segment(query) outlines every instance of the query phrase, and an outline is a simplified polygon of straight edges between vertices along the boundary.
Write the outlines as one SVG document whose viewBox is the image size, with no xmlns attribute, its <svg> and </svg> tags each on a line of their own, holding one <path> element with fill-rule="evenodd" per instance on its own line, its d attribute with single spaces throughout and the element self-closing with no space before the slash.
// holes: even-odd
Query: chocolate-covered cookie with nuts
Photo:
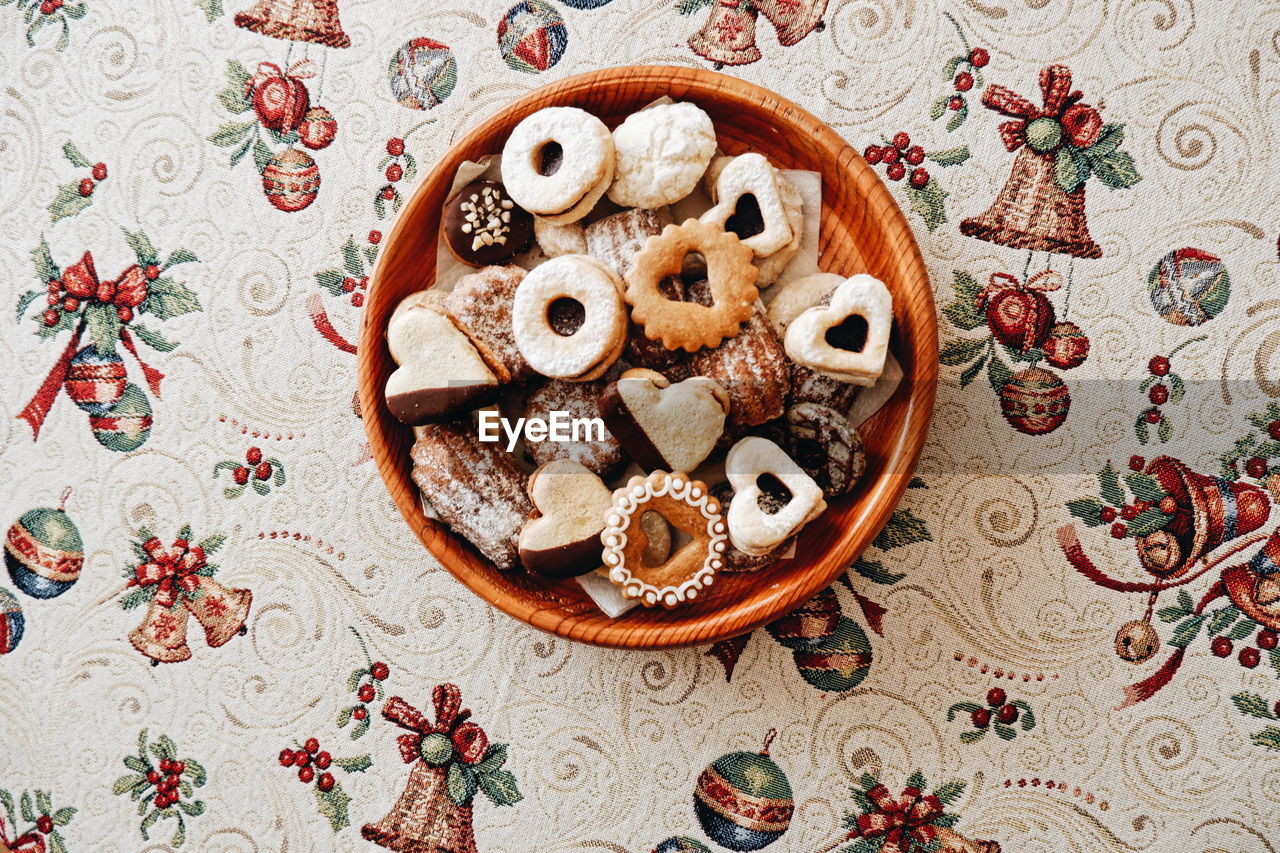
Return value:
<svg viewBox="0 0 1280 853">
<path fill-rule="evenodd" d="M 490 181 L 477 181 L 465 187 L 446 202 L 442 215 L 442 233 L 448 250 L 462 263 L 475 267 L 503 264 L 530 246 L 533 236 L 533 216 L 514 203 L 501 183 Z"/>
</svg>

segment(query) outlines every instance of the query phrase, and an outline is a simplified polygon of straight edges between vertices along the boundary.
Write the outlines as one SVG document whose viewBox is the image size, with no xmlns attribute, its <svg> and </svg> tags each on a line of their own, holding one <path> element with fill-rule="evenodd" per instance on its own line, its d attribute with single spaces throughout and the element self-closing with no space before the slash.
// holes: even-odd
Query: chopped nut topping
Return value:
<svg viewBox="0 0 1280 853">
<path fill-rule="evenodd" d="M 472 235 L 471 251 L 477 251 L 486 246 L 505 245 L 510 231 L 510 211 L 515 205 L 499 188 L 486 186 L 480 192 L 471 194 L 469 198 L 461 203 L 460 208 L 465 217 L 460 229 L 462 233 Z"/>
</svg>

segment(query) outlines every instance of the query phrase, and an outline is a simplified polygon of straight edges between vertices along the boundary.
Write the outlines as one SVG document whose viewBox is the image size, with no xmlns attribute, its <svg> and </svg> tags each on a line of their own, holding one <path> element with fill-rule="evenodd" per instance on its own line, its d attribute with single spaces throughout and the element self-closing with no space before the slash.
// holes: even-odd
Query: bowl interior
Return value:
<svg viewBox="0 0 1280 853">
<path fill-rule="evenodd" d="M 583 642 L 622 647 L 657 648 L 717 641 L 751 630 L 804 602 L 833 581 L 880 531 L 907 484 L 924 441 L 936 387 L 937 347 L 936 314 L 924 263 L 903 215 L 870 167 L 831 129 L 794 104 L 766 90 L 727 76 L 697 69 L 631 66 L 583 74 L 534 91 L 475 128 L 445 154 L 407 203 L 384 245 L 368 295 L 357 363 L 363 415 L 374 458 L 396 504 L 424 544 L 462 583 L 505 612 L 544 630 Z M 417 490 L 410 477 L 412 430 L 389 416 L 381 392 L 394 365 L 386 349 L 385 326 L 393 308 L 404 296 L 433 284 L 440 211 L 459 164 L 498 151 L 519 119 L 545 106 L 576 106 L 594 113 L 612 127 L 636 110 L 664 95 L 696 103 L 710 115 L 725 153 L 761 152 L 779 167 L 821 172 L 824 193 L 820 237 L 822 270 L 847 275 L 865 271 L 885 281 L 894 295 L 896 327 L 892 347 L 905 375 L 893 399 L 861 428 L 868 460 L 865 478 L 855 494 L 836 501 L 801 533 L 795 559 L 754 574 L 720 574 L 705 596 L 671 611 L 637 608 L 616 621 L 599 611 L 574 580 L 552 583 L 530 578 L 522 572 L 500 573 L 460 538 L 421 512 Z"/>
</svg>

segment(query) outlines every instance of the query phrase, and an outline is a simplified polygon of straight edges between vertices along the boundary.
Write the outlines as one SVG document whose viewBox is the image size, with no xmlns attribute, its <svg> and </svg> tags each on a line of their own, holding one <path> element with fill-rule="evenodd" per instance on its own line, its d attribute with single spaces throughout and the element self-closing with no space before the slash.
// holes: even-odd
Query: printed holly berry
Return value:
<svg viewBox="0 0 1280 853">
<path fill-rule="evenodd" d="M 898 181 L 902 180 L 906 173 L 905 166 L 900 162 L 895 162 L 888 167 L 887 172 L 887 177 L 892 181 Z"/>
<path fill-rule="evenodd" d="M 380 244 L 383 235 L 382 235 L 381 231 L 375 230 L 371 230 L 368 235 L 367 239 L 370 244 L 376 245 Z"/>
<path fill-rule="evenodd" d="M 307 784 L 313 781 L 315 774 L 314 769 L 308 765 L 300 768 L 297 775 L 300 781 Z"/>
<path fill-rule="evenodd" d="M 126 306 L 117 307 L 117 316 L 122 324 L 128 324 L 133 318 L 133 313 L 132 309 Z"/>
<path fill-rule="evenodd" d="M 1267 628 L 1260 631 L 1256 638 L 1256 643 L 1259 648 L 1266 650 L 1276 649 L 1280 636 L 1274 629 Z"/>
<path fill-rule="evenodd" d="M 1128 465 L 1131 471 L 1141 471 L 1145 468 L 1146 462 L 1143 456 L 1139 455 L 1132 455 L 1128 461 Z"/>
<path fill-rule="evenodd" d="M 302 767 L 310 765 L 312 759 L 310 754 L 304 750 L 296 750 L 294 753 L 294 762 L 297 766 Z"/>
<path fill-rule="evenodd" d="M 930 177 L 926 169 L 922 167 L 917 167 L 912 171 L 910 179 L 910 185 L 917 189 L 921 189 L 928 184 Z"/>
<path fill-rule="evenodd" d="M 883 154 L 882 149 L 876 145 L 869 145 L 864 149 L 863 158 L 868 164 L 874 166 L 881 162 Z"/>
<path fill-rule="evenodd" d="M 954 79 L 954 84 L 957 91 L 966 92 L 972 89 L 974 81 L 973 76 L 968 72 L 959 72 Z"/>
<path fill-rule="evenodd" d="M 999 722 L 1008 725 L 1017 721 L 1019 714 L 1019 710 L 1014 704 L 1005 704 L 998 709 L 996 717 Z"/>
<path fill-rule="evenodd" d="M 368 703 L 374 701 L 375 690 L 372 684 L 365 684 L 360 687 L 357 695 L 359 700 L 364 703 Z"/>
<path fill-rule="evenodd" d="M 892 142 L 895 148 L 899 151 L 905 151 L 911 144 L 910 136 L 905 132 L 898 132 L 893 138 Z"/>
<path fill-rule="evenodd" d="M 217 463 L 214 467 L 215 478 L 223 469 L 231 472 L 234 485 L 224 489 L 224 497 L 230 499 L 239 497 L 247 491 L 247 486 L 251 485 L 253 490 L 260 495 L 267 495 L 273 487 L 283 486 L 285 479 L 284 465 L 278 458 L 265 458 L 261 449 L 257 447 L 250 447 L 245 454 L 243 462 L 228 460 Z"/>
<path fill-rule="evenodd" d="M 1169 400 L 1169 392 L 1168 387 L 1162 384 L 1155 384 L 1149 389 L 1148 398 L 1152 404 L 1162 405 Z"/>
<path fill-rule="evenodd" d="M 38 7 L 41 14 L 46 16 L 51 15 L 59 9 L 63 4 L 63 0 L 42 0 Z"/>
<path fill-rule="evenodd" d="M 966 713 L 973 728 L 960 734 L 960 740 L 967 744 L 975 743 L 985 737 L 988 730 L 992 730 L 1001 740 L 1012 740 L 1018 731 L 1010 726 L 1021 721 L 1020 729 L 1027 732 L 1037 724 L 1029 704 L 1019 699 L 1010 699 L 1003 688 L 995 687 L 988 691 L 985 698 L 986 706 L 967 701 L 957 702 L 948 709 L 947 720 L 952 721 L 958 713 Z"/>
<path fill-rule="evenodd" d="M 1268 468 L 1268 463 L 1266 459 L 1256 456 L 1247 460 L 1245 464 L 1245 472 L 1247 476 L 1256 479 L 1261 479 L 1267 474 Z"/>
<path fill-rule="evenodd" d="M 332 790 L 335 784 L 335 777 L 330 773 L 323 773 L 319 778 L 317 784 L 318 788 L 322 791 L 327 792 Z"/>
<path fill-rule="evenodd" d="M 949 110 L 956 111 L 962 110 L 965 106 L 965 100 L 959 96 L 952 96 L 947 101 L 946 105 Z"/>
<path fill-rule="evenodd" d="M 339 728 L 344 728 L 353 720 L 357 721 L 349 736 L 354 740 L 360 738 L 369 730 L 369 718 L 367 705 L 379 700 L 383 697 L 383 681 L 389 677 L 390 671 L 388 665 L 381 661 L 374 662 L 370 656 L 363 639 L 355 629 L 351 628 L 351 632 L 355 636 L 366 661 L 366 665 L 353 670 L 347 680 L 347 689 L 359 703 L 340 709 L 338 717 Z"/>
<path fill-rule="evenodd" d="M 242 486 L 248 483 L 249 479 L 249 469 L 243 465 L 234 469 L 233 474 L 233 481 L 238 485 Z"/>
<path fill-rule="evenodd" d="M 1147 423 L 1152 424 L 1158 424 L 1161 420 L 1162 417 L 1161 412 L 1158 408 L 1152 408 L 1147 411 L 1144 416 Z"/>
<path fill-rule="evenodd" d="M 128 794 L 135 801 L 141 801 L 138 814 L 143 816 L 140 831 L 144 841 L 150 840 L 149 832 L 156 822 L 163 819 L 176 819 L 177 827 L 170 843 L 174 847 L 182 847 L 187 837 L 186 818 L 204 814 L 205 803 L 191 798 L 195 789 L 204 785 L 207 779 L 206 772 L 199 763 L 190 758 L 177 759 L 175 743 L 165 735 L 149 743 L 145 729 L 139 734 L 137 755 L 126 756 L 124 763 L 132 772 L 116 780 L 113 790 L 116 794 Z M 283 765 L 285 757 L 282 752 L 280 760 Z M 152 758 L 159 759 L 155 765 L 151 763 Z M 179 808 L 171 809 L 176 804 Z"/>
<path fill-rule="evenodd" d="M 45 836 L 52 832 L 54 825 L 51 816 L 47 814 L 41 814 L 36 821 L 36 825 L 39 832 Z"/>
<path fill-rule="evenodd" d="M 352 717 L 358 721 L 362 721 L 366 719 L 367 715 L 367 710 L 363 707 L 358 707 L 352 710 Z"/>
<path fill-rule="evenodd" d="M 1109 532 L 1112 538 L 1121 539 L 1127 535 L 1128 527 L 1124 523 L 1116 522 L 1111 527 Z"/>
<path fill-rule="evenodd" d="M 387 664 L 383 662 L 375 662 L 371 667 L 371 676 L 374 680 L 381 681 L 386 679 L 389 675 L 389 668 Z"/>
<path fill-rule="evenodd" d="M 87 197 L 92 194 L 96 183 L 90 178 L 83 178 L 78 185 L 78 191 L 81 196 Z"/>
<path fill-rule="evenodd" d="M 983 68 L 989 63 L 989 54 L 987 50 L 981 47 L 972 49 L 969 55 L 969 61 L 975 68 Z"/>
<path fill-rule="evenodd" d="M 304 748 L 307 753 L 313 755 L 319 751 L 319 743 L 317 738 L 312 737 L 306 740 L 304 744 Z"/>
<path fill-rule="evenodd" d="M 381 192 L 381 197 L 385 200 L 389 201 L 394 199 L 396 195 L 394 188 L 388 185 Z"/>
<path fill-rule="evenodd" d="M 1257 647 L 1243 647 L 1238 654 L 1238 661 L 1242 667 L 1251 669 L 1257 667 L 1261 660 L 1261 653 Z"/>
<path fill-rule="evenodd" d="M 923 148 L 918 145 L 911 146 L 904 154 L 903 157 L 908 164 L 913 165 L 920 165 L 925 160 L 925 153 Z"/>
<path fill-rule="evenodd" d="M 52 326 L 56 325 L 59 319 L 59 312 L 53 308 L 45 311 L 42 317 L 43 321 L 46 326 Z"/>
<path fill-rule="evenodd" d="M 282 750 L 279 755 L 279 762 L 281 766 L 288 767 L 293 766 L 294 762 L 294 754 L 293 750 L 287 748 Z"/>
<path fill-rule="evenodd" d="M 394 163 L 388 166 L 385 173 L 387 180 L 393 183 L 398 182 L 403 176 L 403 169 L 398 163 Z"/>
<path fill-rule="evenodd" d="M 1117 512 L 1115 508 L 1110 506 L 1104 506 L 1100 511 L 1099 516 L 1103 523 L 1111 523 L 1117 518 Z"/>
<path fill-rule="evenodd" d="M 986 698 L 987 704 L 994 708 L 998 708 L 1004 705 L 1007 700 L 1007 696 L 1006 691 L 999 687 L 995 687 L 988 691 Z"/>
<path fill-rule="evenodd" d="M 329 752 L 322 750 L 317 752 L 313 760 L 314 766 L 320 770 L 324 770 L 329 768 L 332 762 L 332 757 Z"/>
<path fill-rule="evenodd" d="M 263 462 L 256 467 L 254 476 L 258 480 L 263 481 L 267 480 L 271 477 L 273 470 L 270 462 Z"/>
<path fill-rule="evenodd" d="M 1233 650 L 1233 644 L 1231 640 L 1224 636 L 1218 636 L 1213 639 L 1210 645 L 1210 649 L 1212 654 L 1218 657 L 1223 658 L 1229 657 Z"/>
<path fill-rule="evenodd" d="M 263 456 L 261 449 L 257 447 L 251 447 L 246 451 L 245 460 L 249 465 L 255 466 L 262 462 Z"/>
<path fill-rule="evenodd" d="M 393 138 L 388 140 L 386 147 L 386 151 L 390 156 L 397 157 L 401 156 L 404 152 L 405 148 L 404 140 L 400 138 Z"/>
<path fill-rule="evenodd" d="M 890 165 L 899 162 L 901 155 L 897 149 L 890 146 L 886 146 L 880 149 L 881 153 L 880 158 L 882 163 Z"/>
<path fill-rule="evenodd" d="M 107 167 L 105 163 L 99 162 L 94 165 L 92 169 L 92 175 L 93 179 L 100 182 L 106 179 L 108 172 Z"/>
<path fill-rule="evenodd" d="M 364 302 L 364 294 L 358 292 L 353 294 L 350 301 L 352 306 L 358 308 L 362 306 Z"/>
</svg>

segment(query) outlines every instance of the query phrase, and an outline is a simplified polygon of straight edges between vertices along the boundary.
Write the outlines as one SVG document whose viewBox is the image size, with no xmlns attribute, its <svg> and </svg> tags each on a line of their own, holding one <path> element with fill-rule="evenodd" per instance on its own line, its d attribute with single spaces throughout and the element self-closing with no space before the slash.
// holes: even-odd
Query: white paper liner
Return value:
<svg viewBox="0 0 1280 853">
<path fill-rule="evenodd" d="M 783 282 L 818 272 L 820 216 L 822 192 L 821 175 L 817 172 L 781 169 L 780 173 L 799 193 L 803 203 L 804 227 L 800 250 L 769 287 L 761 291 L 761 297 L 767 304 Z M 882 375 L 874 386 L 860 391 L 847 416 L 852 426 L 859 427 L 875 414 L 896 392 L 903 375 L 900 365 L 890 353 Z M 638 606 L 638 601 L 625 598 L 602 568 L 575 579 L 599 608 L 611 618 L 618 618 Z M 450 199 L 465 186 L 477 180 L 501 181 L 499 153 L 474 161 L 465 161 L 459 166 L 448 195 Z M 458 280 L 475 269 L 456 260 L 441 237 L 437 237 L 437 272 L 433 290 L 450 291 Z M 678 223 L 690 218 L 697 218 L 713 205 L 700 183 L 689 196 L 671 205 L 673 220 Z M 723 462 L 716 462 L 701 467 L 689 475 L 713 485 L 724 480 Z M 535 243 L 532 249 L 512 259 L 514 263 L 530 270 L 548 258 Z M 605 198 L 583 221 L 590 222 L 619 209 Z M 518 417 L 523 406 L 506 394 L 500 405 L 504 415 Z M 611 489 L 621 488 L 638 469 L 632 464 L 625 472 L 607 483 Z M 438 515 L 426 497 L 420 494 L 423 511 L 427 516 L 438 520 Z M 525 461 L 522 442 L 513 451 L 518 462 L 528 471 L 532 467 Z M 781 560 L 793 559 L 797 549 L 793 542 Z M 664 96 L 644 108 L 672 101 Z M 415 438 L 420 436 L 420 428 L 415 428 Z"/>
</svg>

